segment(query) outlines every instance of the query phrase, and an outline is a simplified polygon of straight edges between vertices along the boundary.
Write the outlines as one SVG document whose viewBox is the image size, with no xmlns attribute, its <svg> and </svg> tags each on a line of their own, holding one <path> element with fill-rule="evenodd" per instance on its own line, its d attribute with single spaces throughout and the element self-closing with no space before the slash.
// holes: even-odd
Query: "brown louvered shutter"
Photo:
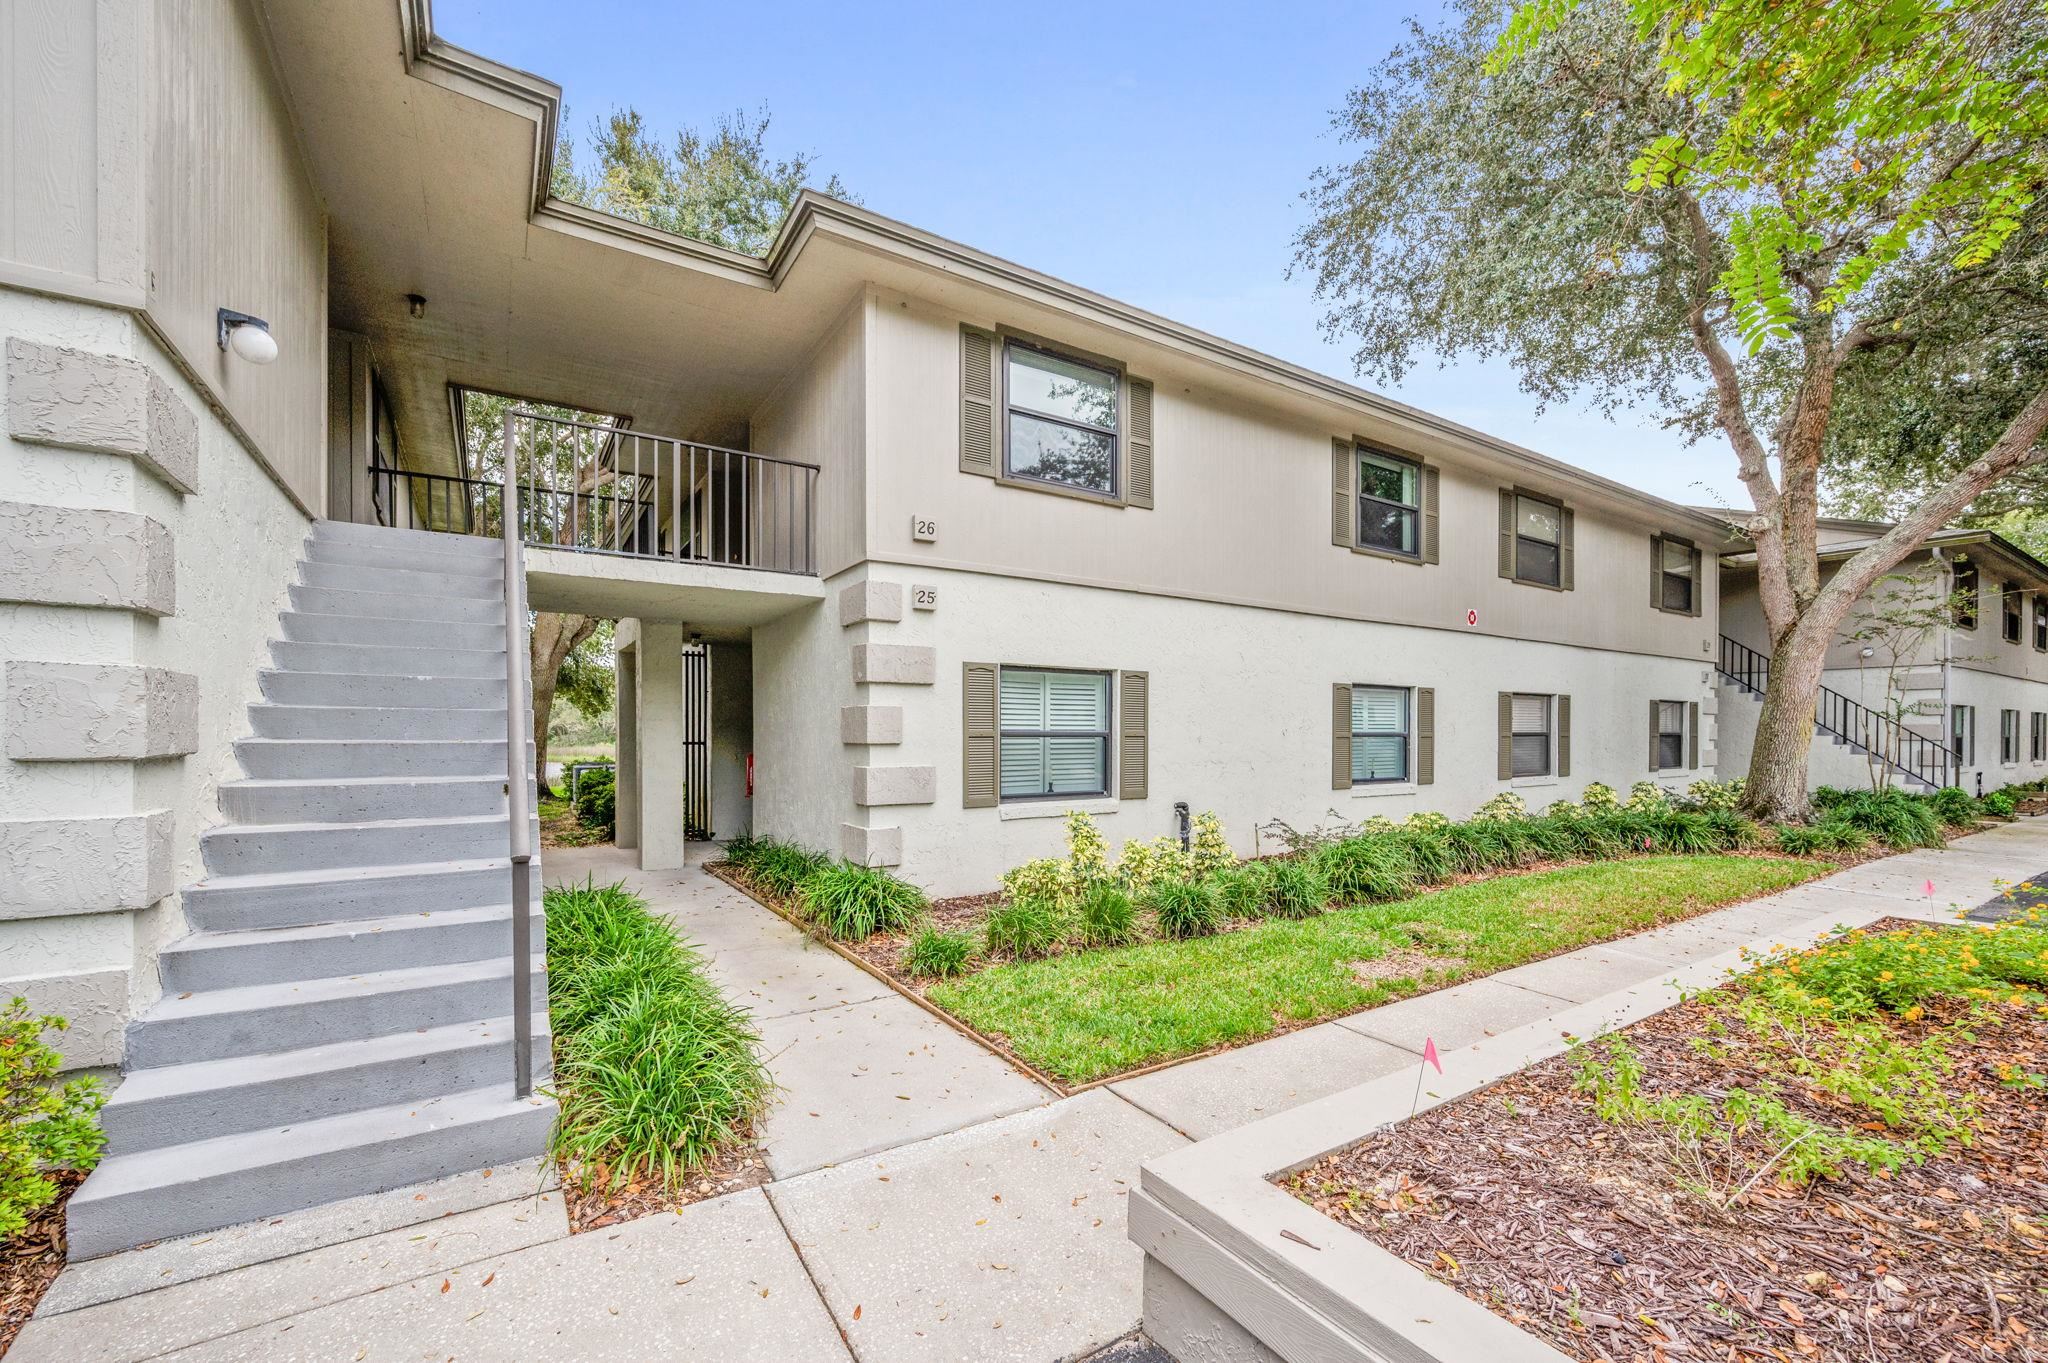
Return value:
<svg viewBox="0 0 2048 1363">
<path fill-rule="evenodd" d="M 1513 777 L 1513 736 L 1512 693 L 1498 693 L 1497 741 L 1497 779 L 1508 780 Z"/>
<path fill-rule="evenodd" d="M 1695 547 L 1691 552 L 1690 566 L 1691 576 L 1691 616 L 1698 617 L 1703 614 L 1703 551 Z"/>
<path fill-rule="evenodd" d="M 1333 684 L 1331 743 L 1331 773 L 1332 789 L 1349 789 L 1352 784 L 1352 687 L 1347 684 Z"/>
<path fill-rule="evenodd" d="M 1560 778 L 1569 777 L 1571 773 L 1571 696 L 1561 694 L 1556 697 L 1555 719 L 1557 730 L 1557 774 Z"/>
<path fill-rule="evenodd" d="M 1440 563 L 1439 469 L 1425 465 L 1422 473 L 1423 515 L 1422 557 L 1426 564 Z"/>
<path fill-rule="evenodd" d="M 1416 691 L 1416 784 L 1429 785 L 1434 783 L 1434 713 L 1435 707 L 1434 688 L 1422 687 Z"/>
<path fill-rule="evenodd" d="M 964 326 L 961 330 L 960 467 L 963 472 L 990 477 L 997 475 L 994 410 L 995 364 L 995 338 L 991 333 Z"/>
<path fill-rule="evenodd" d="M 1664 543 L 1663 536 L 1651 535 L 1650 540 L 1650 604 L 1657 609 L 1663 609 L 1662 581 L 1663 563 L 1662 557 Z"/>
<path fill-rule="evenodd" d="M 1698 702 L 1693 702 L 1688 705 L 1687 720 L 1687 765 L 1689 769 L 1696 769 L 1700 766 L 1699 749 L 1700 706 Z"/>
<path fill-rule="evenodd" d="M 1127 473 L 1125 503 L 1132 507 L 1151 509 L 1154 505 L 1154 387 L 1149 381 L 1127 379 L 1128 409 Z"/>
<path fill-rule="evenodd" d="M 1500 577 L 1511 579 L 1515 577 L 1515 495 L 1511 489 L 1501 489 L 1499 493 L 1499 540 L 1498 573 Z"/>
<path fill-rule="evenodd" d="M 1000 800 L 1000 771 L 998 717 L 998 667 L 992 663 L 966 663 L 963 667 L 963 806 L 967 808 L 995 807 Z"/>
<path fill-rule="evenodd" d="M 1562 590 L 1573 590 L 1575 585 L 1574 512 L 1568 508 L 1560 508 L 1560 559 L 1559 580 Z"/>
<path fill-rule="evenodd" d="M 1126 671 L 1119 674 L 1119 709 L 1118 794 L 1122 800 L 1145 800 L 1149 792 L 1149 673 Z"/>
<path fill-rule="evenodd" d="M 1661 701 L 1652 698 L 1649 702 L 1648 750 L 1649 754 L 1648 767 L 1653 772 L 1660 769 Z"/>
<path fill-rule="evenodd" d="M 1353 547 L 1355 543 L 1356 508 L 1354 498 L 1354 484 L 1356 460 L 1350 442 L 1333 438 L 1331 452 L 1331 535 L 1333 544 L 1344 547 Z"/>
</svg>

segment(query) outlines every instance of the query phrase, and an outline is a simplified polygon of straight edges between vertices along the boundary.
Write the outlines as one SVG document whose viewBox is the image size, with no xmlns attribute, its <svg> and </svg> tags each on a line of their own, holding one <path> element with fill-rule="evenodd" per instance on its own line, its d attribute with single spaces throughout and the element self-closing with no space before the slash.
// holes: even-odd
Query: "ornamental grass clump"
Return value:
<svg viewBox="0 0 2048 1363">
<path fill-rule="evenodd" d="M 1090 887 L 1083 895 L 1077 910 L 1077 938 L 1081 945 L 1093 948 L 1125 945 L 1138 939 L 1140 932 L 1139 914 L 1130 896 L 1114 884 L 1102 883 Z"/>
<path fill-rule="evenodd" d="M 824 854 L 771 838 L 747 839 L 737 855 L 729 845 L 726 858 L 754 884 L 775 898 L 788 898 L 812 874 L 830 864 L 830 858 Z"/>
<path fill-rule="evenodd" d="M 1270 861 L 1267 875 L 1265 910 L 1270 917 L 1290 919 L 1305 919 L 1321 913 L 1330 905 L 1330 888 L 1322 870 L 1313 861 L 1295 858 Z"/>
<path fill-rule="evenodd" d="M 49 1175 L 54 1170 L 90 1171 L 98 1163 L 105 1141 L 96 1117 L 106 1100 L 96 1080 L 88 1076 L 56 1083 L 62 1055 L 44 1040 L 46 1034 L 65 1032 L 69 1023 L 61 1016 L 32 1014 L 24 997 L 14 997 L 0 1016 L 0 1242 L 26 1227 L 28 1216 L 53 1202 L 59 1189 Z"/>
<path fill-rule="evenodd" d="M 903 969 L 915 979 L 946 979 L 965 973 L 977 954 L 977 942 L 971 933 L 945 931 L 926 923 L 911 937 L 902 957 Z"/>
<path fill-rule="evenodd" d="M 546 890 L 549 1019 L 555 1043 L 555 1089 L 561 1106 L 552 1150 L 613 1187 L 650 1177 L 672 1187 L 728 1144 L 747 1136 L 764 1110 L 774 1087 L 758 1051 L 758 1036 L 744 1013 L 727 1002 L 704 975 L 701 960 L 622 883 L 603 887 L 587 884 Z"/>
<path fill-rule="evenodd" d="M 1160 879 L 1154 882 L 1143 897 L 1142 902 L 1153 914 L 1163 936 L 1180 939 L 1207 935 L 1219 929 L 1224 921 L 1224 914 L 1213 884 L 1205 880 Z"/>
<path fill-rule="evenodd" d="M 800 910 L 834 940 L 861 941 L 876 933 L 900 931 L 914 923 L 928 905 L 924 891 L 883 870 L 842 860 L 816 869 L 797 886 L 796 899 Z"/>
<path fill-rule="evenodd" d="M 1211 873 L 1208 878 L 1216 892 L 1220 906 L 1227 917 L 1239 919 L 1256 918 L 1264 913 L 1270 889 L 1271 862 L 1253 861 L 1228 865 Z"/>
<path fill-rule="evenodd" d="M 1003 901 L 989 910 L 984 923 L 984 935 L 987 948 L 991 954 L 1030 959 L 1049 955 L 1062 941 L 1065 915 L 1057 904 L 1038 898 L 1028 897 Z"/>
<path fill-rule="evenodd" d="M 1418 878 L 1406 844 L 1389 838 L 1367 836 L 1346 839 L 1323 847 L 1313 857 L 1327 884 L 1330 897 L 1339 905 L 1361 902 L 1393 900 L 1408 897 L 1416 887 Z"/>
</svg>

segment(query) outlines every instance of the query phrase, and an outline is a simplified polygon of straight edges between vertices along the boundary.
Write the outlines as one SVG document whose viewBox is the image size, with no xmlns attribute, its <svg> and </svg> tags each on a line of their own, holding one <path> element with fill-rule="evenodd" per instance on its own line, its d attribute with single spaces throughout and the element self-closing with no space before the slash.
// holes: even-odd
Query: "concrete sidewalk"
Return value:
<svg viewBox="0 0 2048 1363">
<path fill-rule="evenodd" d="M 560 1203 L 535 1167 L 476 1174 L 69 1267 L 9 1356 L 10 1363 L 274 1360 L 696 1359 L 806 1361 L 1053 1360 L 1081 1357 L 1130 1333 L 1138 1323 L 1140 1254 L 1125 1236 L 1125 1198 L 1144 1159 L 1418 1062 L 1425 1037 L 1447 1051 L 1795 926 L 1898 914 L 1950 922 L 2020 881 L 2048 878 L 2048 818 L 1978 833 L 1946 850 L 1891 857 L 1773 896 L 1061 1099 L 698 868 L 642 875 L 613 848 L 550 852 L 551 880 L 624 879 L 705 953 L 718 983 L 757 1016 L 783 1096 L 761 1133 L 773 1183 L 666 1214 L 571 1238 Z"/>
</svg>

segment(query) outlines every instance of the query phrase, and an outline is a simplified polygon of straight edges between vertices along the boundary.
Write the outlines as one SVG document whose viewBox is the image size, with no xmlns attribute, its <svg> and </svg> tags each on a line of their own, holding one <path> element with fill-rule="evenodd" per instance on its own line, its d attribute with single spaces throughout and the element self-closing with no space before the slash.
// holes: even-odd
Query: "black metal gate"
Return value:
<svg viewBox="0 0 2048 1363">
<path fill-rule="evenodd" d="M 711 660 L 707 648 L 701 644 L 689 644 L 683 650 L 684 762 L 686 836 L 691 839 L 706 839 L 712 836 L 710 809 Z"/>
</svg>

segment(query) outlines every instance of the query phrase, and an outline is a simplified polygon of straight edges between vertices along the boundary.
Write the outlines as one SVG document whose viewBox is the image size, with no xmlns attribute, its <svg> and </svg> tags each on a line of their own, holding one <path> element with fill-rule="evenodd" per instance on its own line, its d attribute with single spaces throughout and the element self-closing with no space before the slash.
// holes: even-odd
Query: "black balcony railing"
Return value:
<svg viewBox="0 0 2048 1363">
<path fill-rule="evenodd" d="M 1873 710 L 1844 694 L 1824 686 L 1819 689 L 1815 712 L 1815 729 L 1838 739 L 1932 789 L 1952 784 L 1955 770 L 1954 754 L 1942 739 L 1914 731 L 1892 716 Z M 1763 696 L 1769 684 L 1770 657 L 1726 636 L 1721 637 L 1719 673 L 1756 696 Z"/>
</svg>

